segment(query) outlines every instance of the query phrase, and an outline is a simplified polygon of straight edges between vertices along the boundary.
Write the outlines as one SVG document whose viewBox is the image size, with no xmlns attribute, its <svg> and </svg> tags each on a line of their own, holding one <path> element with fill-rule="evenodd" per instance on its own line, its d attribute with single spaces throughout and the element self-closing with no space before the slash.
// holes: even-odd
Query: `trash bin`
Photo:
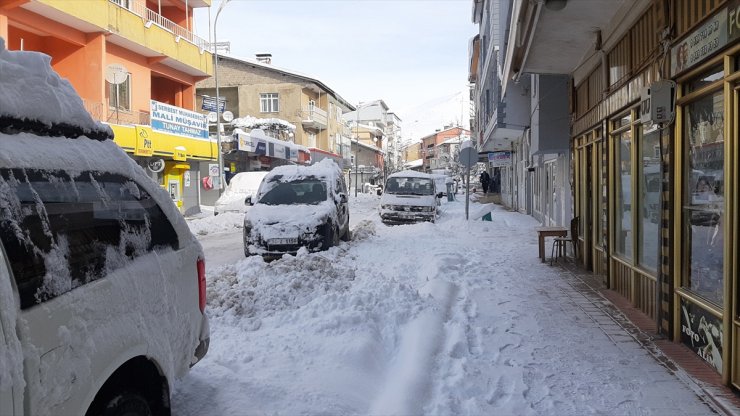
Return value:
<svg viewBox="0 0 740 416">
<path fill-rule="evenodd" d="M 446 190 L 448 202 L 449 201 L 454 201 L 453 183 L 448 182 L 446 184 L 447 192 Z"/>
</svg>

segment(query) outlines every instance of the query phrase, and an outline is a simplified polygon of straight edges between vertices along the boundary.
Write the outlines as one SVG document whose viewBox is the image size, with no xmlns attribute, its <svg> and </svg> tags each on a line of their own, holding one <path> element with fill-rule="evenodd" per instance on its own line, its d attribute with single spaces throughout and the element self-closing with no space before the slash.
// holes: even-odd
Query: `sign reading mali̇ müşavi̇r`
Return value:
<svg viewBox="0 0 740 416">
<path fill-rule="evenodd" d="M 151 113 L 151 124 L 152 130 L 187 137 L 199 139 L 209 139 L 208 132 L 207 116 L 193 111 L 163 103 L 154 100 L 150 100 Z"/>
</svg>

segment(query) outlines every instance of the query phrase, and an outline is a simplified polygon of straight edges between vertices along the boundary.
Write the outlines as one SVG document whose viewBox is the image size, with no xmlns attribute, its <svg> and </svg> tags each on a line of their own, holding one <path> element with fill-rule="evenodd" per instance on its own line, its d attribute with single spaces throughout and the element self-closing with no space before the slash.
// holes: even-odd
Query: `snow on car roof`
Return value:
<svg viewBox="0 0 740 416">
<path fill-rule="evenodd" d="M 279 166 L 272 169 L 265 179 L 267 181 L 277 176 L 280 176 L 282 181 L 290 181 L 307 177 L 326 178 L 332 178 L 341 176 L 341 170 L 337 164 L 332 160 L 327 158 L 313 165 L 308 166 L 290 165 Z"/>
<path fill-rule="evenodd" d="M 51 56 L 37 52 L 19 51 L 10 51 L 5 48 L 5 40 L 0 37 L 0 129 L 19 131 L 34 130 L 36 134 L 41 134 L 40 130 L 51 131 L 50 135 L 65 135 L 69 137 L 84 135 L 96 139 L 107 139 L 113 137 L 112 129 L 94 120 L 86 110 L 81 99 L 68 80 L 62 78 L 50 67 Z"/>
<path fill-rule="evenodd" d="M 431 178 L 431 175 L 426 173 L 410 170 L 405 170 L 389 175 L 389 178 L 400 177 L 404 177 L 425 178 Z"/>
</svg>

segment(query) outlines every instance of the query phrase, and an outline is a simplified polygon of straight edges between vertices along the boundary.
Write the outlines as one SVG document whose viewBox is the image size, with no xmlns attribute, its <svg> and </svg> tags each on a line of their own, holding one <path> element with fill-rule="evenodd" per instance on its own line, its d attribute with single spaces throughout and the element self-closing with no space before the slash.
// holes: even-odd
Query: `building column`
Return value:
<svg viewBox="0 0 740 416">
<path fill-rule="evenodd" d="M 6 15 L 0 14 L 0 38 L 4 39 L 6 44 L 6 48 L 7 50 L 8 36 L 8 18 Z"/>
</svg>

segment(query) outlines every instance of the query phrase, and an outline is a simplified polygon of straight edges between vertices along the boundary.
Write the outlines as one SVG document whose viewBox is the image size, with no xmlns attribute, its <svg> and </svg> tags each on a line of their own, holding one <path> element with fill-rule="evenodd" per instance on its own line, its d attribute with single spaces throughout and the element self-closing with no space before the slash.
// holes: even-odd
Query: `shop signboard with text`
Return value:
<svg viewBox="0 0 740 416">
<path fill-rule="evenodd" d="M 207 116 L 193 111 L 163 103 L 154 100 L 150 100 L 150 109 L 152 130 L 160 132 L 191 138 L 208 140 L 209 136 L 208 131 Z"/>
<path fill-rule="evenodd" d="M 510 166 L 511 164 L 511 152 L 507 151 L 501 151 L 497 152 L 492 152 L 488 153 L 488 160 L 491 167 L 495 167 Z"/>
<path fill-rule="evenodd" d="M 722 321 L 717 317 L 698 306 L 684 300 L 681 300 L 681 341 L 701 358 L 713 367 L 717 372 L 722 373 L 723 357 L 723 348 Z"/>
</svg>

